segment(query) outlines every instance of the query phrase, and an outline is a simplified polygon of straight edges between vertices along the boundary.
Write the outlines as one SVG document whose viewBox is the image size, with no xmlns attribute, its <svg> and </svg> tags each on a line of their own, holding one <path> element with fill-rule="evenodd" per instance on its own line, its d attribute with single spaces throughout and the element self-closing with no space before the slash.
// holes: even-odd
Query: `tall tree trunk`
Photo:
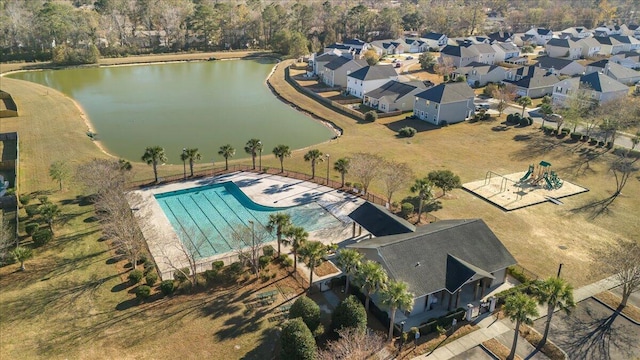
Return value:
<svg viewBox="0 0 640 360">
<path fill-rule="evenodd" d="M 256 157 L 255 153 L 252 153 L 252 168 L 254 171 L 256 167 L 255 166 L 255 157 Z"/>
<path fill-rule="evenodd" d="M 155 161 L 153 161 L 153 170 L 155 179 L 155 183 L 159 182 L 158 181 L 157 164 L 157 162 Z"/>
<path fill-rule="evenodd" d="M 277 239 L 278 253 L 278 257 L 280 257 L 281 253 L 281 237 L 282 233 L 280 232 L 278 232 L 277 235 Z"/>
<path fill-rule="evenodd" d="M 548 335 L 550 327 L 551 320 L 554 312 L 555 306 L 554 306 L 550 304 L 548 306 L 547 312 L 547 316 L 545 324 L 545 328 L 543 336 L 540 342 L 538 347 L 541 348 L 544 346 L 547 340 Z"/>
<path fill-rule="evenodd" d="M 311 165 L 312 169 L 312 180 L 315 176 L 315 161 L 312 161 Z"/>
<path fill-rule="evenodd" d="M 368 293 L 366 296 L 365 305 L 365 309 L 368 313 L 369 310 L 370 296 Z"/>
<path fill-rule="evenodd" d="M 193 160 L 190 160 L 190 173 L 192 178 L 194 175 L 193 165 L 194 166 Z"/>
<path fill-rule="evenodd" d="M 510 354 L 508 355 L 506 359 L 509 360 L 513 360 L 515 356 L 519 331 L 520 323 L 521 322 L 517 321 L 516 324 L 513 342 Z"/>
<path fill-rule="evenodd" d="M 282 173 L 284 172 L 283 167 L 283 157 L 280 158 L 281 168 L 281 173 Z"/>
<path fill-rule="evenodd" d="M 310 273 L 310 277 L 309 292 L 310 292 L 312 287 L 313 281 L 313 273 L 315 266 L 311 266 L 310 268 L 309 266 Z"/>
<path fill-rule="evenodd" d="M 294 267 L 293 272 L 295 273 L 297 270 L 297 252 L 295 248 L 293 249 L 294 259 Z"/>
<path fill-rule="evenodd" d="M 349 284 L 350 286 L 349 274 L 346 274 L 346 280 L 345 293 L 347 297 L 349 293 Z"/>
<path fill-rule="evenodd" d="M 345 174 L 343 173 L 341 173 L 341 177 L 342 183 L 341 187 L 344 187 L 345 185 Z"/>
<path fill-rule="evenodd" d="M 228 170 L 228 157 L 225 157 L 225 170 Z"/>
<path fill-rule="evenodd" d="M 419 201 L 418 218 L 416 223 L 419 223 L 420 222 L 422 209 L 423 201 L 421 197 Z"/>
<path fill-rule="evenodd" d="M 395 318 L 395 309 L 396 308 L 392 307 L 390 309 L 390 323 L 388 337 L 388 341 L 391 341 L 393 337 L 393 330 Z"/>
</svg>

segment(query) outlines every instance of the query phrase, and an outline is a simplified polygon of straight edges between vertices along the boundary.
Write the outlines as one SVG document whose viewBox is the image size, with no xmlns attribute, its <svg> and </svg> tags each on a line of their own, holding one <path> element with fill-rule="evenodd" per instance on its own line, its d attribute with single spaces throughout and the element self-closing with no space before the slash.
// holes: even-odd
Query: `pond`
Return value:
<svg viewBox="0 0 640 360">
<path fill-rule="evenodd" d="M 266 59 L 218 61 L 53 70 L 16 73 L 8 76 L 38 83 L 57 89 L 74 99 L 84 108 L 102 145 L 113 155 L 139 162 L 146 146 L 164 146 L 169 163 L 179 164 L 182 148 L 199 148 L 203 163 L 223 160 L 217 153 L 220 146 L 229 143 L 236 149 L 236 158 L 249 156 L 244 152 L 244 144 L 251 138 L 259 138 L 264 145 L 264 154 L 269 155 L 276 145 L 284 144 L 296 149 L 326 141 L 335 135 L 328 127 L 282 102 L 270 90 L 264 82 L 276 62 Z"/>
</svg>

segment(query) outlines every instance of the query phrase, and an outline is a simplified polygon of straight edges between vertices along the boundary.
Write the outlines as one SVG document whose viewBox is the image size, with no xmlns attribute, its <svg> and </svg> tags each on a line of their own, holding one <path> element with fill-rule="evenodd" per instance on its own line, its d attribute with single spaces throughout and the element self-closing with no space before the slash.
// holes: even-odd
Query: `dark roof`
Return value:
<svg viewBox="0 0 640 360">
<path fill-rule="evenodd" d="M 417 297 L 446 289 L 452 293 L 476 274 L 486 277 L 493 277 L 489 274 L 517 263 L 514 258 L 481 218 L 471 220 L 444 220 L 420 227 L 414 232 L 370 239 L 346 246 L 360 250 L 369 259 L 380 262 L 392 279 L 407 282 L 410 291 Z"/>
<path fill-rule="evenodd" d="M 372 80 L 387 79 L 393 77 L 397 77 L 397 73 L 392 65 L 377 65 L 373 66 L 367 66 L 360 69 L 347 76 L 360 80 Z"/>
<path fill-rule="evenodd" d="M 552 86 L 559 82 L 560 80 L 558 76 L 551 74 L 544 75 L 540 75 L 528 76 L 521 79 L 517 81 L 512 81 L 504 80 L 519 87 L 528 89 L 532 89 L 548 87 Z"/>
<path fill-rule="evenodd" d="M 574 62 L 573 60 L 563 59 L 546 56 L 536 58 L 537 62 L 536 66 L 541 67 L 545 69 L 549 69 L 553 68 L 557 70 L 562 69 Z"/>
<path fill-rule="evenodd" d="M 477 73 L 482 75 L 487 74 L 499 67 L 500 66 L 495 65 L 482 63 L 478 62 L 473 62 L 464 67 L 461 67 L 455 70 L 454 73 L 468 75 L 475 69 Z"/>
<path fill-rule="evenodd" d="M 607 59 L 603 59 L 601 60 L 592 62 L 592 63 L 587 64 L 587 66 L 601 68 L 605 68 L 605 67 L 609 62 L 609 60 Z"/>
<path fill-rule="evenodd" d="M 548 35 L 553 32 L 550 29 L 538 28 L 537 27 L 536 32 L 540 35 Z"/>
<path fill-rule="evenodd" d="M 581 76 L 579 80 L 580 82 L 580 87 L 587 85 L 593 90 L 603 93 L 620 91 L 625 90 L 629 88 L 616 80 L 610 77 L 599 72 L 592 72 L 592 73 Z"/>
<path fill-rule="evenodd" d="M 499 31 L 487 35 L 488 38 L 494 41 L 504 42 L 511 38 L 513 35 L 513 33 L 501 31 Z"/>
<path fill-rule="evenodd" d="M 335 70 L 348 63 L 352 61 L 357 64 L 361 67 L 367 66 L 367 64 L 366 60 L 356 60 L 341 56 L 341 57 L 338 58 L 331 61 L 327 64 L 326 63 L 325 68 L 327 68 L 331 70 Z"/>
<path fill-rule="evenodd" d="M 625 35 L 613 35 L 610 37 L 622 43 L 629 44 L 631 43 L 630 37 Z"/>
<path fill-rule="evenodd" d="M 415 226 L 403 219 L 396 216 L 389 212 L 386 208 L 369 202 L 365 202 L 349 214 L 348 216 L 357 223 L 375 236 L 377 237 L 395 234 L 401 234 L 415 231 Z"/>
<path fill-rule="evenodd" d="M 466 82 L 460 82 L 458 83 L 449 83 L 437 85 L 417 94 L 416 97 L 442 104 L 447 103 L 451 103 L 469 100 L 474 98 L 475 95 L 473 91 Z"/>
<path fill-rule="evenodd" d="M 549 45 L 559 47 L 566 48 L 577 47 L 577 46 L 574 41 L 567 39 L 558 39 L 554 38 L 550 40 L 549 40 L 546 45 L 549 46 Z"/>
<path fill-rule="evenodd" d="M 343 41 L 343 44 L 348 45 L 362 46 L 366 43 L 365 42 L 359 39 L 355 38 L 354 39 L 350 39 Z"/>
<path fill-rule="evenodd" d="M 324 48 L 333 49 L 346 50 L 350 50 L 351 48 L 350 46 L 342 44 L 336 43 L 329 45 Z"/>
<path fill-rule="evenodd" d="M 431 32 L 424 35 L 423 38 L 433 40 L 438 40 L 445 34 L 439 33 Z"/>
<path fill-rule="evenodd" d="M 331 53 L 326 53 L 316 57 L 315 58 L 314 60 L 316 63 L 321 61 L 324 62 L 330 62 L 339 58 L 341 58 L 342 57 Z"/>
<path fill-rule="evenodd" d="M 408 83 L 404 83 L 392 80 L 388 82 L 382 86 L 367 93 L 365 95 L 372 98 L 376 99 L 380 99 L 384 97 L 388 97 L 390 101 L 394 101 L 406 95 L 418 87 Z M 420 88 L 425 88 L 424 86 Z"/>
</svg>

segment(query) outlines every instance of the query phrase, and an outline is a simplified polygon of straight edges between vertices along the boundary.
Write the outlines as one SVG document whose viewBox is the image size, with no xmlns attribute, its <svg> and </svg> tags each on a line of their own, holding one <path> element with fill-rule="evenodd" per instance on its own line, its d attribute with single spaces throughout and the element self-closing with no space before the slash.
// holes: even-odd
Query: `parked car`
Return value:
<svg viewBox="0 0 640 360">
<path fill-rule="evenodd" d="M 488 103 L 478 103 L 480 104 L 476 104 L 475 109 L 477 111 L 483 110 L 487 110 L 490 109 L 490 104 Z"/>
<path fill-rule="evenodd" d="M 407 56 L 406 59 L 408 60 L 412 60 L 415 58 L 412 56 Z"/>
<path fill-rule="evenodd" d="M 400 68 L 402 65 L 402 63 L 400 62 L 396 62 L 394 66 L 396 68 Z"/>
<path fill-rule="evenodd" d="M 555 114 L 546 115 L 545 114 L 544 119 L 549 122 L 561 122 L 563 118 L 561 115 L 557 114 L 553 113 Z"/>
<path fill-rule="evenodd" d="M 396 59 L 395 57 L 392 62 L 393 63 L 397 63 L 398 61 L 397 57 Z"/>
</svg>

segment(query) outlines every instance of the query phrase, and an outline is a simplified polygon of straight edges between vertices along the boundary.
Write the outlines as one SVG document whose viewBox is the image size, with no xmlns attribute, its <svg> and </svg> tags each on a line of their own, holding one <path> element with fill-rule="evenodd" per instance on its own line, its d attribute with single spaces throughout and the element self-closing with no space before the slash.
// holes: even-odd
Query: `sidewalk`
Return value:
<svg viewBox="0 0 640 360">
<path fill-rule="evenodd" d="M 413 359 L 429 359 L 442 360 L 449 359 L 462 353 L 480 344 L 485 341 L 503 334 L 514 329 L 515 325 L 507 318 L 497 321 L 494 316 L 489 316 L 476 324 L 481 328 L 436 350 L 431 353 L 424 354 L 416 357 Z M 591 297 L 603 291 L 611 289 L 617 286 L 618 282 L 614 276 L 612 276 L 574 290 L 574 299 L 576 303 Z M 538 306 L 539 316 L 536 320 L 546 316 L 546 306 Z"/>
</svg>

